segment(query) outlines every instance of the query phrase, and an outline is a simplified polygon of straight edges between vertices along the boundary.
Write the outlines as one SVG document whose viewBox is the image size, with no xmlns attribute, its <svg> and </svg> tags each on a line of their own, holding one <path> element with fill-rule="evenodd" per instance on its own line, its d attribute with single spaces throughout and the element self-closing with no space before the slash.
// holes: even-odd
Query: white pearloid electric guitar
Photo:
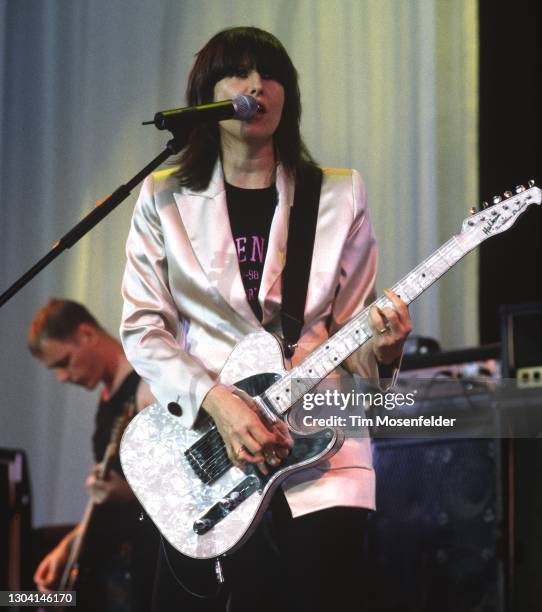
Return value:
<svg viewBox="0 0 542 612">
<path fill-rule="evenodd" d="M 249 537 L 266 508 L 273 491 L 292 473 L 326 460 L 340 448 L 344 437 L 340 430 L 329 428 L 305 436 L 293 431 L 295 443 L 290 456 L 266 477 L 250 465 L 245 472 L 231 465 L 223 441 L 210 419 L 200 429 L 188 430 L 180 424 L 173 405 L 169 408 L 154 404 L 138 414 L 127 427 L 121 443 L 121 461 L 126 478 L 146 511 L 165 538 L 180 552 L 192 558 L 214 558 L 237 549 Z M 286 372 L 280 344 L 274 336 L 261 332 L 249 335 L 234 348 L 220 375 L 220 381 L 228 386 L 234 384 L 252 395 L 269 418 L 283 418 L 293 405 L 371 337 L 368 321 L 369 306 L 309 355 L 305 361 Z M 496 196 L 493 205 L 465 219 L 460 233 L 449 240 L 392 288 L 408 305 L 465 255 L 486 239 L 509 229 L 531 204 L 541 204 L 541 190 L 531 181 L 528 188 L 516 187 L 516 193 L 506 192 L 503 199 Z M 387 297 L 381 297 L 374 302 L 380 307 L 391 305 Z"/>
</svg>

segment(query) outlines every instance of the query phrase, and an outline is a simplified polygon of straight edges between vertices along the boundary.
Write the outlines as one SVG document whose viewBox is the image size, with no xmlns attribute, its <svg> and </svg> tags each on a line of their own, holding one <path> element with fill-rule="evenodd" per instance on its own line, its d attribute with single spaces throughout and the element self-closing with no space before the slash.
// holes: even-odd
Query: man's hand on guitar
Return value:
<svg viewBox="0 0 542 612">
<path fill-rule="evenodd" d="M 76 534 L 76 530 L 74 530 L 66 537 L 50 552 L 45 556 L 38 566 L 34 574 L 33 579 L 39 591 L 44 592 L 51 592 L 56 589 L 62 575 L 62 573 L 69 557 L 71 543 Z"/>
<path fill-rule="evenodd" d="M 264 421 L 257 405 L 249 395 L 241 390 L 234 388 L 227 388 L 222 385 L 217 385 L 211 389 L 205 398 L 202 407 L 213 419 L 220 434 L 223 439 L 230 459 L 235 466 L 242 468 L 245 463 L 256 464 L 263 474 L 268 474 L 268 465 L 275 467 L 287 456 L 293 445 L 293 441 L 285 424 L 280 420 L 274 424 Z"/>
<path fill-rule="evenodd" d="M 128 483 L 112 468 L 104 481 L 98 477 L 101 470 L 101 465 L 97 464 L 90 473 L 86 481 L 86 485 L 90 496 L 94 503 L 99 504 L 110 503 L 115 504 L 124 503 L 128 503 L 134 500 L 134 494 Z"/>
</svg>

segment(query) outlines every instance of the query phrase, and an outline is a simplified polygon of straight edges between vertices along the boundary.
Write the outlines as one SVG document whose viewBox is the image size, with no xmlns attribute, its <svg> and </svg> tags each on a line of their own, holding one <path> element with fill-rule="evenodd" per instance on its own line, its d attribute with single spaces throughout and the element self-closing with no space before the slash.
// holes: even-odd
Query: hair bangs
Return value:
<svg viewBox="0 0 542 612">
<path fill-rule="evenodd" d="M 188 84 L 187 91 L 187 103 L 192 104 L 198 104 L 207 103 L 212 101 L 214 87 L 217 82 L 226 77 L 235 75 L 241 69 L 257 69 L 261 75 L 279 82 L 287 89 L 297 79 L 295 69 L 285 49 L 278 40 L 267 32 L 256 28 L 240 27 L 221 32 L 213 37 L 209 42 L 197 55 L 194 72 Z"/>
<path fill-rule="evenodd" d="M 225 77 L 232 76 L 236 74 L 240 68 L 251 69 L 256 69 L 261 75 L 272 78 L 285 86 L 291 81 L 291 73 L 294 69 L 284 47 L 265 33 L 248 31 L 232 36 L 224 37 L 224 42 L 219 54 L 216 58 L 216 63 L 213 70 L 213 79 L 215 83 Z"/>
</svg>

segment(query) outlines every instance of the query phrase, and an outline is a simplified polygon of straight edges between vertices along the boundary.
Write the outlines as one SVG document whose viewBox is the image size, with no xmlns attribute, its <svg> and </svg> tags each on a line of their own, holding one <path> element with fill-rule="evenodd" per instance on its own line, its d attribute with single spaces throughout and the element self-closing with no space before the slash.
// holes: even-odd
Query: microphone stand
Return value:
<svg viewBox="0 0 542 612">
<path fill-rule="evenodd" d="M 125 184 L 121 185 L 61 238 L 54 243 L 50 251 L 23 275 L 10 287 L 0 295 L 0 308 L 17 293 L 33 278 L 55 259 L 65 250 L 70 248 L 76 243 L 130 195 L 132 189 L 161 164 L 172 155 L 177 154 L 183 147 L 188 134 L 188 129 L 172 131 L 173 138 L 167 144 L 165 149 L 139 172 Z"/>
</svg>

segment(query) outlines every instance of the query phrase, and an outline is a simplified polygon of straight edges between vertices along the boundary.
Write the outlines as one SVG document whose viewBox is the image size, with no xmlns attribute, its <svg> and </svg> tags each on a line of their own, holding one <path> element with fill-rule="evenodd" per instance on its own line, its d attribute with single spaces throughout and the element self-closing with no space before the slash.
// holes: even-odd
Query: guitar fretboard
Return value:
<svg viewBox="0 0 542 612">
<path fill-rule="evenodd" d="M 264 392 L 265 401 L 272 405 L 277 414 L 283 414 L 338 366 L 351 354 L 371 338 L 372 334 L 368 321 L 369 310 L 374 304 L 380 308 L 392 306 L 390 300 L 385 296 L 381 296 L 345 325 L 334 335 L 316 349 L 300 364 Z M 393 291 L 408 305 L 446 272 L 465 255 L 479 244 L 479 238 L 475 234 L 454 236 L 392 287 Z"/>
</svg>

